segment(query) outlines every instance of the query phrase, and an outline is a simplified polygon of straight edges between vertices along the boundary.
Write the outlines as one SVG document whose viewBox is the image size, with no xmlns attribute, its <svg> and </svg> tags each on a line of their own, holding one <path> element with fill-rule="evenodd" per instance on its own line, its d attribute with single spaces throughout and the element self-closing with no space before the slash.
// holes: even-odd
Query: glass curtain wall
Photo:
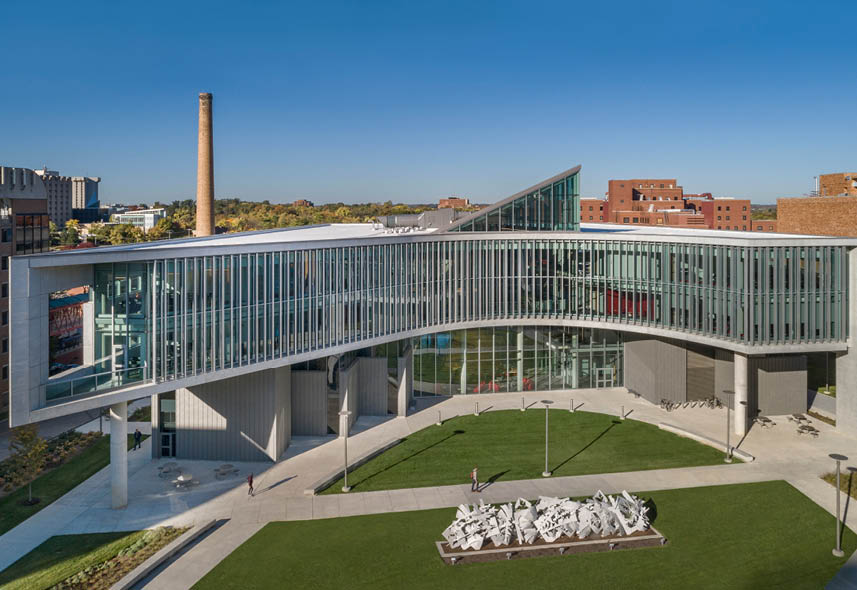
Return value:
<svg viewBox="0 0 857 590">
<path fill-rule="evenodd" d="M 95 283 L 90 291 L 94 305 L 94 365 L 89 374 L 81 378 L 49 384 L 46 391 L 46 397 L 48 401 L 67 396 L 83 394 L 120 387 L 149 379 L 148 366 L 150 340 L 149 325 L 149 302 L 151 262 L 99 264 L 95 266 Z"/>
<path fill-rule="evenodd" d="M 580 223 L 579 198 L 579 174 L 577 172 L 557 181 L 520 196 L 511 198 L 487 209 L 471 219 L 463 220 L 459 225 L 451 227 L 448 231 L 453 232 L 539 231 L 578 231 Z"/>
<path fill-rule="evenodd" d="M 623 341 L 620 332 L 569 327 L 532 327 L 519 326 L 469 329 L 425 335 L 413 339 L 414 395 L 419 396 L 529 391 L 621 386 L 623 382 Z"/>
<path fill-rule="evenodd" d="M 147 263 L 105 264 L 95 266 L 95 352 L 102 385 L 96 378 L 92 387 L 112 387 L 132 379 L 152 378 L 163 381 L 301 354 L 323 354 L 331 346 L 358 344 L 374 338 L 398 340 L 423 332 L 454 329 L 458 323 L 491 320 L 513 325 L 533 319 L 594 321 L 617 326 L 649 326 L 754 346 L 811 342 L 844 342 L 847 338 L 847 252 L 845 246 L 749 246 L 620 240 L 604 237 L 584 239 L 528 239 L 520 237 L 456 235 L 371 240 L 365 245 L 163 259 Z M 482 385 L 481 356 L 477 374 L 471 367 L 460 392 Z M 48 386 L 48 399 L 84 392 L 53 384 Z"/>
</svg>

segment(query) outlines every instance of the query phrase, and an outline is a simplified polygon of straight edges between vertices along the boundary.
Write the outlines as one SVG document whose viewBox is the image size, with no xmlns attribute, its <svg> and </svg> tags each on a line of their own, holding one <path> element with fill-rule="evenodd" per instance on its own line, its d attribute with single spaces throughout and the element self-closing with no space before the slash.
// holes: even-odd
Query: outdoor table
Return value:
<svg viewBox="0 0 857 590">
<path fill-rule="evenodd" d="M 193 480 L 192 474 L 186 473 L 187 474 L 182 474 L 177 477 L 176 482 L 176 487 L 183 487 L 191 484 Z"/>
</svg>

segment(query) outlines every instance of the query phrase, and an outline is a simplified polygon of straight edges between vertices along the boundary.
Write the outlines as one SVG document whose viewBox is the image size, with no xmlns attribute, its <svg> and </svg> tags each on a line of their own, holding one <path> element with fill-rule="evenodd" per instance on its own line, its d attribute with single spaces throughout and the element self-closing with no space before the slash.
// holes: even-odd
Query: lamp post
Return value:
<svg viewBox="0 0 857 590">
<path fill-rule="evenodd" d="M 731 463 L 732 459 L 731 455 L 730 434 L 731 427 L 730 414 L 731 407 L 735 392 L 732 390 L 724 390 L 723 393 L 727 396 L 726 411 L 726 456 L 724 460 L 727 463 Z"/>
<path fill-rule="evenodd" d="M 350 411 L 344 410 L 339 412 L 339 416 L 346 418 L 345 423 L 345 433 L 343 438 L 344 448 L 344 484 L 342 488 L 342 492 L 346 493 L 350 492 L 351 488 L 348 484 L 347 476 L 348 474 L 348 455 L 347 450 L 348 428 L 348 422 L 347 418 L 353 413 Z"/>
<path fill-rule="evenodd" d="M 551 472 L 549 471 L 548 460 L 548 423 L 548 414 L 549 406 L 554 402 L 551 400 L 540 400 L 545 406 L 546 413 L 545 414 L 545 468 L 542 474 L 543 477 L 551 477 Z"/>
<path fill-rule="evenodd" d="M 841 494 L 840 479 L 840 462 L 849 459 L 845 456 L 840 454 L 833 453 L 828 456 L 836 461 L 836 537 L 835 548 L 832 550 L 832 554 L 837 557 L 843 557 L 844 553 L 841 548 L 841 531 L 840 508 L 840 498 Z"/>
</svg>

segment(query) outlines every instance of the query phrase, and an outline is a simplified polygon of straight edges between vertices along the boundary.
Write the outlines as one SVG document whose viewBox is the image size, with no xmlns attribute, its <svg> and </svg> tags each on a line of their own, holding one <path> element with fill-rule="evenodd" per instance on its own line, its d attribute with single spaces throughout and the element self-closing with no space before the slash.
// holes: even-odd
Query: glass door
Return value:
<svg viewBox="0 0 857 590">
<path fill-rule="evenodd" d="M 614 387 L 615 385 L 614 369 L 611 366 L 606 368 L 596 368 L 596 387 L 601 388 Z"/>
</svg>

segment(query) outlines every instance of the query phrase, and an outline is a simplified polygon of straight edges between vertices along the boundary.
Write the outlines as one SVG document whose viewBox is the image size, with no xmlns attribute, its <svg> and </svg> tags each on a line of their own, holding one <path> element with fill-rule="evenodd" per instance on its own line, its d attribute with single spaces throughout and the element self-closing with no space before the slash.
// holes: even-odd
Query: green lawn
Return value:
<svg viewBox="0 0 857 590">
<path fill-rule="evenodd" d="M 330 519 L 270 523 L 237 549 L 196 584 L 194 589 L 233 589 L 247 590 L 290 587 L 310 589 L 349 589 L 526 588 L 551 589 L 584 588 L 640 588 L 821 589 L 857 547 L 857 535 L 846 529 L 842 543 L 846 558 L 832 557 L 834 518 L 784 481 L 664 491 L 639 494 L 654 501 L 657 511 L 654 526 L 669 539 L 666 547 L 449 566 L 441 562 L 434 544 L 454 516 L 455 508 Z"/>
<path fill-rule="evenodd" d="M 472 466 L 478 465 L 481 481 L 511 480 L 538 478 L 544 469 L 544 410 L 531 409 L 524 412 L 514 410 L 487 412 L 477 417 L 470 415 L 447 420 L 442 426 L 431 426 L 411 435 L 400 444 L 349 473 L 349 484 L 357 491 L 365 491 L 467 483 Z M 555 475 L 560 476 L 722 464 L 724 452 L 662 430 L 651 424 L 628 419 L 622 421 L 611 415 L 579 411 L 551 410 L 550 415 L 549 466 Z M 340 493 L 342 485 L 341 479 L 321 493 Z"/>
<path fill-rule="evenodd" d="M 43 474 L 32 482 L 33 496 L 42 499 L 38 504 L 31 506 L 22 505 L 21 501 L 28 497 L 28 488 L 25 486 L 0 499 L 0 534 L 7 532 L 63 495 L 109 464 L 109 436 L 104 436 L 84 451 L 59 467 Z M 128 448 L 133 448 L 133 435 L 128 435 Z"/>
<path fill-rule="evenodd" d="M 32 590 L 48 588 L 86 568 L 100 563 L 117 555 L 120 550 L 131 545 L 145 533 L 145 531 L 104 533 L 53 536 L 5 570 L 0 575 L 0 590 Z"/>
</svg>

